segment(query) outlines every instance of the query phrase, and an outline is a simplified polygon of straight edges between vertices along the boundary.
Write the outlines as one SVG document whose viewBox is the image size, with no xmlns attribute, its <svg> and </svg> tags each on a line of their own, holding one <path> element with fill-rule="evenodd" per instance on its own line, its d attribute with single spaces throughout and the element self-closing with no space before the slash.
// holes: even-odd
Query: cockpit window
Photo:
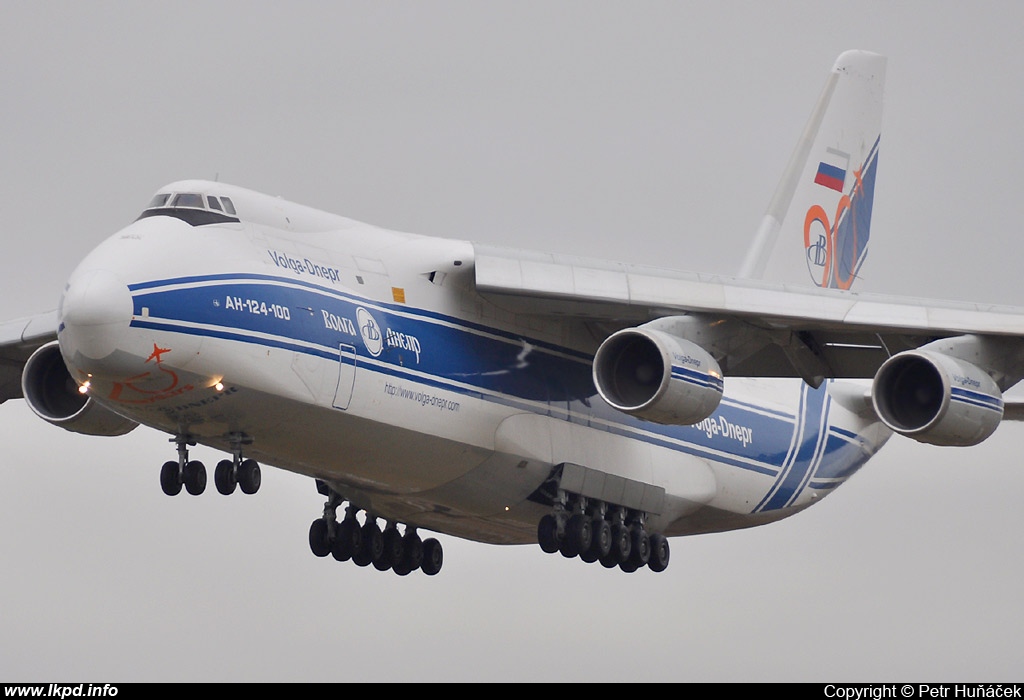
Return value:
<svg viewBox="0 0 1024 700">
<path fill-rule="evenodd" d="M 205 208 L 202 195 L 191 193 L 181 193 L 176 195 L 171 203 L 172 208 L 173 207 Z"/>
<path fill-rule="evenodd" d="M 192 192 L 176 193 L 159 193 L 154 197 L 139 218 L 146 218 L 156 216 L 168 216 L 176 218 L 195 226 L 219 223 L 239 223 L 233 202 L 227 197 Z"/>
</svg>

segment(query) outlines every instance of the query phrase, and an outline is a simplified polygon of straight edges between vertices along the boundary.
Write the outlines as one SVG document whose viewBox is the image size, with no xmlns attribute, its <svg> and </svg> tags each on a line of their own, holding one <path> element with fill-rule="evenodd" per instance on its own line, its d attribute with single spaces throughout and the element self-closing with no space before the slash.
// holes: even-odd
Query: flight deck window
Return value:
<svg viewBox="0 0 1024 700">
<path fill-rule="evenodd" d="M 205 208 L 202 195 L 189 193 L 183 193 L 175 196 L 171 206 L 176 207 Z"/>
<path fill-rule="evenodd" d="M 160 193 L 155 195 L 144 212 L 140 215 L 139 219 L 154 216 L 171 216 L 194 226 L 202 226 L 218 223 L 239 222 L 234 206 L 229 198 L 198 192 L 184 192 L 182 193 Z"/>
</svg>

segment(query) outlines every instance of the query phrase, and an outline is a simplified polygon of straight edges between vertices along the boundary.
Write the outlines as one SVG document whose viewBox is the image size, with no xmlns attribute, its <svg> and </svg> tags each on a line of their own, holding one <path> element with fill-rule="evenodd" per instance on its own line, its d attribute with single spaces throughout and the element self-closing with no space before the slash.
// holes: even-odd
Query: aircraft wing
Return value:
<svg viewBox="0 0 1024 700">
<path fill-rule="evenodd" d="M 21 378 L 24 365 L 33 352 L 39 347 L 57 338 L 57 315 L 56 310 L 33 316 L 6 322 L 0 324 L 0 404 L 9 399 L 22 398 Z"/>
<path fill-rule="evenodd" d="M 1024 396 L 1012 395 L 1004 395 L 1004 406 L 1003 421 L 1024 421 Z"/>
<path fill-rule="evenodd" d="M 595 345 L 613 331 L 667 316 L 698 315 L 713 324 L 731 324 L 737 342 L 725 344 L 720 354 L 723 370 L 734 376 L 871 377 L 888 357 L 940 338 L 969 334 L 1024 338 L 1024 308 L 926 300 L 776 284 L 566 256 L 475 244 L 475 279 L 478 292 L 497 305 L 515 313 L 575 317 L 595 325 Z"/>
</svg>

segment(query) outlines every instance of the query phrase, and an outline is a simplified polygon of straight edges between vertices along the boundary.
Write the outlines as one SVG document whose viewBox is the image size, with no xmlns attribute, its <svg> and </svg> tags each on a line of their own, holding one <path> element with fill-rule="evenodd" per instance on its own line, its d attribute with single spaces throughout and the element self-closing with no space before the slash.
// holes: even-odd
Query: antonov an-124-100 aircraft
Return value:
<svg viewBox="0 0 1024 700">
<path fill-rule="evenodd" d="M 312 553 L 396 573 L 439 573 L 444 553 L 431 531 L 492 544 L 538 543 L 543 551 L 627 571 L 667 569 L 671 537 L 751 527 L 793 515 L 835 490 L 897 433 L 932 445 L 975 446 L 1021 410 L 1003 394 L 1024 376 L 1024 309 L 912 300 L 853 292 L 867 254 L 879 149 L 885 58 L 850 50 L 838 57 L 736 278 L 728 278 L 483 245 L 385 230 L 220 182 L 180 181 L 161 188 L 136 220 L 97 246 L 72 272 L 55 312 L 0 325 L 0 400 L 22 398 L 40 418 L 66 430 L 101 436 L 120 436 L 141 424 L 169 434 L 177 449 L 153 476 L 167 495 L 203 493 L 209 470 L 189 453 L 198 444 L 226 453 L 211 471 L 217 492 L 254 494 L 264 464 L 312 477 L 326 504 L 308 530 Z"/>
</svg>

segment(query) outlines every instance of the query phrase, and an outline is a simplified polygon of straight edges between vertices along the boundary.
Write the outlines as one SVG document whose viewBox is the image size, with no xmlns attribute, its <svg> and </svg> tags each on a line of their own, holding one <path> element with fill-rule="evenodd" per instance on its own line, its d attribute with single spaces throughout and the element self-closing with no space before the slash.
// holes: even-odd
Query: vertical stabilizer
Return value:
<svg viewBox="0 0 1024 700">
<path fill-rule="evenodd" d="M 739 273 L 741 277 L 850 290 L 867 256 L 880 134 L 886 58 L 869 52 L 854 50 L 840 54 L 780 182 Z"/>
</svg>

